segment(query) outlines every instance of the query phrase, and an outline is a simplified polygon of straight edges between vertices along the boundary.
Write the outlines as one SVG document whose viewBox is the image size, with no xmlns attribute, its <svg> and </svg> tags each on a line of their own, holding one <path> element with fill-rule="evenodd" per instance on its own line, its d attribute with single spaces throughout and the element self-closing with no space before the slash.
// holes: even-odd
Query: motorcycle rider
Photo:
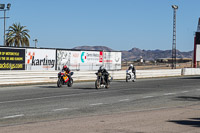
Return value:
<svg viewBox="0 0 200 133">
<path fill-rule="evenodd" d="M 65 82 L 66 83 L 70 78 L 69 72 L 70 73 L 71 72 L 69 68 L 68 69 L 67 65 L 64 65 L 62 71 L 66 72 L 65 73 L 65 76 L 64 74 L 63 78 Z"/>
<path fill-rule="evenodd" d="M 128 70 L 132 70 L 132 72 L 134 75 L 135 78 L 136 72 L 135 68 L 132 63 L 131 65 L 130 63 L 129 69 L 128 67 Z"/>
<path fill-rule="evenodd" d="M 109 74 L 105 68 L 104 66 L 100 66 L 98 72 L 99 73 L 100 71 L 105 78 L 105 82 L 108 83 L 108 78 Z"/>
</svg>

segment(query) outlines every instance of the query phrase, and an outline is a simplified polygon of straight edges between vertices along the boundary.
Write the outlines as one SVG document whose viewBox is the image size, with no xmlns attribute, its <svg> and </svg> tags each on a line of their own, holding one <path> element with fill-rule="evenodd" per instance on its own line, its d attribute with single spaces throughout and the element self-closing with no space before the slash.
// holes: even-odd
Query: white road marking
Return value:
<svg viewBox="0 0 200 133">
<path fill-rule="evenodd" d="M 0 102 L 0 104 L 8 103 L 21 102 L 29 101 L 38 100 L 48 99 L 55 98 L 68 97 L 73 96 L 77 96 L 87 94 L 89 93 L 78 93 L 80 94 L 75 94 L 65 95 L 51 96 L 47 97 L 35 98 L 26 99 L 18 100 L 6 101 Z M 101 93 L 103 92 L 93 92 L 91 93 L 88 94 L 94 94 Z M 104 92 L 106 92 L 105 90 Z"/>
<path fill-rule="evenodd" d="M 173 95 L 177 93 L 166 93 L 163 95 L 167 96 L 168 95 Z"/>
<path fill-rule="evenodd" d="M 119 102 L 128 101 L 131 99 L 122 99 L 120 100 L 119 101 Z"/>
<path fill-rule="evenodd" d="M 6 116 L 1 119 L 7 119 L 20 117 L 24 116 L 24 114 L 20 114 L 18 115 Z"/>
<path fill-rule="evenodd" d="M 55 112 L 58 111 L 69 110 L 71 108 L 58 108 L 60 109 L 56 109 L 52 110 Z"/>
<path fill-rule="evenodd" d="M 94 106 L 101 105 L 104 103 L 93 103 L 95 104 L 90 104 L 90 106 Z"/>
<path fill-rule="evenodd" d="M 142 97 L 145 98 L 151 98 L 155 96 L 144 96 L 146 97 Z"/>
<path fill-rule="evenodd" d="M 183 91 L 180 93 L 186 93 L 190 91 L 188 91 Z"/>
</svg>

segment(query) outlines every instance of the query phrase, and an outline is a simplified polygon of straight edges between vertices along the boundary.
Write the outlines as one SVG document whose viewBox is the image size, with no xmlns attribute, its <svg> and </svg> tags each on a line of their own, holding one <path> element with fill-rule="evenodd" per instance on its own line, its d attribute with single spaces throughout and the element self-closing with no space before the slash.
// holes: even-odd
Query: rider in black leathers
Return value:
<svg viewBox="0 0 200 133">
<path fill-rule="evenodd" d="M 108 83 L 108 78 L 109 74 L 105 68 L 103 67 L 105 66 L 100 66 L 98 72 L 98 73 L 101 72 L 105 79 L 105 82 Z"/>
</svg>

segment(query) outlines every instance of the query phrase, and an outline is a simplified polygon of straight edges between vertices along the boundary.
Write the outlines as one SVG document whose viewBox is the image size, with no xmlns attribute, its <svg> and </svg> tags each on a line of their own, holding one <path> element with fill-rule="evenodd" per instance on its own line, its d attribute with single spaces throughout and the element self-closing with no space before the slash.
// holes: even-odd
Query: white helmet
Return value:
<svg viewBox="0 0 200 133">
<path fill-rule="evenodd" d="M 130 64 L 130 67 L 133 67 L 133 64 Z"/>
</svg>

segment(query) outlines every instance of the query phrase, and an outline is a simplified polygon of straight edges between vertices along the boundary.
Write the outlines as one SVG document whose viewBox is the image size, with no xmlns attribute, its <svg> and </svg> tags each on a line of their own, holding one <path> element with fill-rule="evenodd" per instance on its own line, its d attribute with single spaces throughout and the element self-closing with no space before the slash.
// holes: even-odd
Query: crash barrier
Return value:
<svg viewBox="0 0 200 133">
<path fill-rule="evenodd" d="M 0 71 L 0 85 L 7 85 L 26 84 L 45 83 L 56 83 L 57 79 L 57 73 L 60 71 L 26 71 L 20 70 L 22 71 L 17 70 L 19 71 Z M 136 77 L 139 78 L 148 78 L 159 77 L 178 76 L 185 75 L 200 74 L 200 69 L 197 69 L 185 68 L 183 69 L 173 69 L 153 70 L 136 70 Z M 74 71 L 74 75 L 72 76 L 75 82 L 76 81 L 94 81 L 96 78 L 95 71 Z M 125 70 L 122 70 L 118 71 L 109 71 L 110 75 L 112 76 L 114 80 L 125 80 L 126 72 Z M 193 72 L 196 71 L 196 73 Z"/>
<path fill-rule="evenodd" d="M 181 72 L 183 71 L 180 69 L 161 69 L 159 70 L 140 70 L 136 71 L 136 77 L 139 78 L 147 78 L 160 77 L 175 76 L 181 76 L 182 74 Z"/>
<path fill-rule="evenodd" d="M 200 75 L 200 68 L 186 68 L 182 69 L 182 74 L 185 75 Z"/>
</svg>

